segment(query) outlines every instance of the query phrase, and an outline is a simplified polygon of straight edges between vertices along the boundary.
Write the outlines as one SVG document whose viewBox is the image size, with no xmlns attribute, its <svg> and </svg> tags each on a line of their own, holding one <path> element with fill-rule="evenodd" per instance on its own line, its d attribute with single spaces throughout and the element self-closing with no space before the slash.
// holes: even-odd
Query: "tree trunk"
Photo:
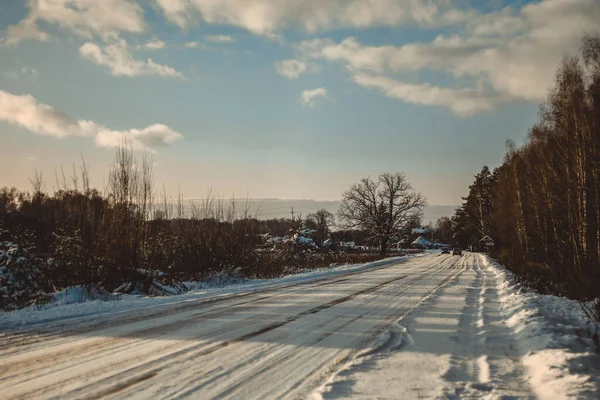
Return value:
<svg viewBox="0 0 600 400">
<path fill-rule="evenodd" d="M 593 144 L 588 146 L 588 150 L 591 150 L 587 158 L 588 162 L 586 167 L 586 183 L 585 187 L 586 213 L 586 268 L 588 272 L 592 271 L 595 272 L 597 268 L 598 258 L 598 238 L 596 192 L 596 178 L 594 175 L 595 170 L 593 160 L 594 155 L 593 148 Z"/>
<path fill-rule="evenodd" d="M 382 238 L 380 241 L 380 255 L 385 255 L 386 253 L 387 248 L 388 240 L 387 238 Z"/>
</svg>

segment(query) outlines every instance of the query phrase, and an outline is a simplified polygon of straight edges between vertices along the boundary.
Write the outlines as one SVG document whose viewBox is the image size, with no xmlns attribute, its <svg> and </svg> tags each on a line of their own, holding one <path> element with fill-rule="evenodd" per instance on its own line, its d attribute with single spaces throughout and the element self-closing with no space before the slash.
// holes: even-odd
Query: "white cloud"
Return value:
<svg viewBox="0 0 600 400">
<path fill-rule="evenodd" d="M 298 49 L 307 57 L 322 59 L 333 62 L 340 62 L 353 71 L 361 70 L 381 73 L 385 71 L 417 71 L 424 68 L 439 70 L 448 70 L 471 55 L 476 53 L 501 44 L 503 42 L 496 39 L 490 38 L 479 39 L 473 38 L 464 39 L 456 36 L 450 37 L 439 36 L 434 41 L 427 43 L 413 43 L 398 47 L 388 45 L 378 46 L 371 46 L 363 45 L 353 37 L 347 38 L 339 43 L 328 40 L 319 39 L 303 42 L 298 45 Z"/>
<path fill-rule="evenodd" d="M 104 37 L 113 37 L 121 32 L 138 33 L 144 31 L 143 10 L 135 0 L 103 0 L 99 1 L 89 0 L 28 0 L 29 12 L 25 19 L 16 25 L 9 27 L 5 41 L 8 44 L 13 44 L 26 39 L 32 39 L 44 41 L 48 40 L 49 34 L 40 31 L 36 23 L 41 22 L 57 25 L 61 28 L 89 38 L 94 34 Z"/>
<path fill-rule="evenodd" d="M 125 76 L 132 77 L 146 75 L 146 76 L 153 75 L 182 78 L 182 76 L 180 72 L 169 66 L 155 63 L 150 57 L 148 60 L 136 60 L 129 51 L 127 44 L 123 39 L 108 45 L 102 48 L 93 43 L 88 42 L 81 46 L 79 52 L 81 57 L 102 66 L 108 67 L 111 74 L 115 76 Z"/>
<path fill-rule="evenodd" d="M 162 41 L 157 39 L 153 39 L 138 47 L 141 49 L 146 50 L 157 50 L 164 49 L 166 46 L 165 42 Z"/>
<path fill-rule="evenodd" d="M 12 45 L 16 44 L 22 40 L 35 40 L 43 42 L 50 40 L 50 35 L 39 30 L 37 26 L 34 18 L 28 17 L 19 23 L 8 28 L 6 37 L 2 40 L 5 44 Z"/>
<path fill-rule="evenodd" d="M 199 47 L 199 43 L 195 41 L 190 41 L 185 44 L 185 47 L 190 48 L 195 48 Z"/>
<path fill-rule="evenodd" d="M 142 129 L 132 129 L 124 131 L 117 131 L 105 130 L 99 131 L 95 138 L 95 143 L 101 147 L 117 147 L 125 140 L 134 144 L 134 147 L 142 148 L 146 147 L 152 149 L 168 146 L 173 142 L 183 137 L 182 135 L 163 124 L 155 124 Z"/>
<path fill-rule="evenodd" d="M 89 120 L 75 120 L 63 112 L 45 104 L 39 103 L 32 95 L 16 95 L 0 90 L 0 121 L 24 128 L 35 134 L 54 137 L 60 139 L 73 136 L 86 137 L 94 140 L 95 144 L 100 147 L 115 147 L 121 144 L 126 140 L 136 149 L 148 148 L 153 149 L 166 146 L 179 139 L 184 138 L 181 134 L 162 124 L 154 124 L 142 129 L 133 129 L 122 131 L 112 130 Z"/>
<path fill-rule="evenodd" d="M 195 23 L 200 19 L 209 24 L 227 24 L 243 28 L 257 34 L 271 36 L 277 31 L 285 27 L 298 27 L 310 33 L 339 28 L 364 28 L 376 26 L 395 26 L 407 23 L 418 23 L 424 25 L 455 23 L 465 21 L 470 15 L 449 7 L 447 0 L 276 0 L 156 0 L 166 17 L 174 23 L 182 27 Z"/>
<path fill-rule="evenodd" d="M 284 76 L 290 79 L 295 79 L 299 77 L 303 73 L 306 71 L 307 67 L 306 63 L 298 60 L 293 59 L 289 59 L 274 63 L 276 70 L 279 74 Z"/>
<path fill-rule="evenodd" d="M 511 99 L 520 99 L 537 102 L 543 100 L 552 82 L 558 64 L 565 53 L 576 54 L 580 48 L 582 35 L 587 31 L 597 30 L 600 19 L 600 3 L 596 0 L 544 0 L 538 3 L 532 3 L 518 10 L 509 7 L 486 15 L 478 15 L 468 22 L 467 28 L 463 33 L 452 36 L 439 36 L 429 43 L 411 43 L 401 46 L 382 45 L 378 46 L 365 45 L 351 37 L 337 43 L 328 39 L 318 39 L 301 42 L 297 46 L 300 59 L 312 59 L 341 64 L 349 71 L 355 82 L 363 86 L 375 87 L 389 96 L 415 103 L 450 107 L 456 114 L 465 115 L 489 109 L 500 102 Z M 463 81 L 470 80 L 474 87 L 452 88 L 443 88 L 427 83 L 410 83 L 399 81 L 397 77 L 408 73 L 423 70 L 446 73 Z M 431 92 L 440 97 L 439 101 L 430 97 Z"/>
<path fill-rule="evenodd" d="M 489 110 L 502 101 L 507 97 L 494 91 L 477 88 L 446 88 L 426 83 L 410 83 L 391 78 L 396 74 L 409 71 L 418 71 L 424 68 L 435 70 L 451 70 L 453 63 L 484 47 L 477 41 L 465 43 L 454 38 L 439 38 L 428 44 L 409 44 L 401 47 L 387 46 L 367 46 L 360 43 L 354 38 L 348 38 L 339 43 L 328 40 L 314 40 L 301 43 L 298 48 L 307 57 L 340 63 L 348 69 L 354 82 L 360 86 L 374 88 L 391 98 L 399 99 L 408 103 L 447 107 L 460 116 L 467 116 L 479 112 Z"/>
<path fill-rule="evenodd" d="M 64 113 L 45 104 L 38 103 L 36 99 L 29 95 L 16 95 L 0 90 L 0 120 L 26 129 L 37 134 L 62 138 L 69 136 L 87 136 L 88 134 L 82 127 L 80 122 L 74 120 Z"/>
<path fill-rule="evenodd" d="M 324 88 L 318 88 L 310 90 L 305 90 L 301 93 L 300 97 L 301 103 L 307 106 L 312 107 L 314 106 L 317 99 L 319 98 L 323 98 L 327 97 L 327 90 Z"/>
<path fill-rule="evenodd" d="M 189 0 L 156 0 L 157 5 L 161 8 L 166 17 L 172 22 L 176 24 L 181 27 L 184 27 L 194 20 L 192 16 L 188 15 L 188 11 L 193 8 L 193 4 L 191 4 Z"/>
<path fill-rule="evenodd" d="M 358 74 L 353 77 L 354 81 L 361 86 L 375 88 L 384 93 L 386 96 L 399 99 L 409 103 L 433 106 L 440 106 L 449 108 L 455 113 L 461 116 L 468 116 L 483 111 L 489 111 L 499 102 L 505 100 L 501 95 L 488 93 L 481 89 L 455 89 L 433 86 L 427 83 L 421 84 L 413 84 L 399 81 L 383 76 L 374 76 Z"/>
<path fill-rule="evenodd" d="M 228 43 L 235 42 L 235 40 L 232 36 L 220 34 L 221 35 L 207 35 L 206 38 L 207 41 L 218 43 Z"/>
</svg>

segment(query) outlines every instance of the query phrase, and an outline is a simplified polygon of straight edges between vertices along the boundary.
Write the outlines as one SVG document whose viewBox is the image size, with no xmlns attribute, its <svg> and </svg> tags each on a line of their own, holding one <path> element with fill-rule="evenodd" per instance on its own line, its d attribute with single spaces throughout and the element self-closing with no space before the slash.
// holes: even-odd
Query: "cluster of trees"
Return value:
<svg viewBox="0 0 600 400">
<path fill-rule="evenodd" d="M 0 190 L 0 226 L 2 230 L 0 240 L 19 244 L 41 259 L 49 286 L 56 290 L 73 285 L 97 285 L 112 291 L 125 282 L 138 282 L 144 292 L 150 290 L 151 279 L 139 271 L 160 270 L 166 272 L 165 279 L 200 278 L 219 272 L 231 270 L 232 266 L 248 266 L 257 263 L 256 256 L 252 253 L 257 239 L 252 233 L 252 227 L 234 206 L 213 198 L 208 199 L 202 207 L 192 208 L 192 217 L 185 220 L 181 201 L 174 205 L 165 197 L 161 200 L 154 195 L 152 164 L 148 157 L 136 160 L 133 151 L 125 146 L 117 150 L 105 194 L 90 188 L 86 164 L 69 179 L 56 179 L 60 189 L 52 194 L 45 193 L 42 174 L 38 172 L 32 182 L 32 191 L 27 193 L 5 188 Z"/>
<path fill-rule="evenodd" d="M 441 243 L 448 244 L 452 243 L 452 233 L 453 231 L 452 226 L 452 222 L 451 218 L 446 216 L 442 216 L 436 221 L 435 230 L 437 240 Z"/>
<path fill-rule="evenodd" d="M 540 111 L 540 119 L 530 130 L 525 144 L 519 148 L 509 141 L 503 163 L 492 172 L 486 167 L 477 175 L 468 195 L 452 220 L 454 240 L 465 246 L 485 234 L 490 235 L 496 242 L 495 253 L 504 264 L 543 290 L 584 300 L 600 296 L 599 228 L 600 224 L 600 34 L 584 37 L 580 57 L 565 57 L 557 71 L 555 83 Z"/>
<path fill-rule="evenodd" d="M 51 194 L 45 191 L 46 182 L 41 173 L 36 172 L 30 193 L 7 188 L 0 189 L 0 278 L 0 308 L 9 308 L 28 303 L 35 296 L 75 285 L 81 285 L 110 291 L 161 294 L 170 288 L 186 289 L 180 283 L 189 280 L 203 280 L 216 275 L 231 275 L 243 277 L 275 277 L 301 269 L 321 267 L 332 263 L 373 261 L 382 257 L 390 238 L 405 226 L 425 202 L 422 195 L 414 193 L 402 174 L 382 174 L 377 181 L 366 178 L 346 193 L 340 215 L 344 229 L 331 232 L 335 216 L 326 210 L 320 210 L 304 218 L 261 220 L 249 214 L 250 204 L 240 207 L 236 201 L 226 201 L 210 195 L 200 204 L 191 204 L 186 210 L 181 195 L 174 201 L 164 193 L 158 194 L 154 187 L 151 160 L 145 155 L 139 159 L 127 145 L 117 149 L 104 193 L 90 187 L 86 162 L 69 177 L 55 173 L 57 190 Z M 262 246 L 264 233 L 285 236 L 310 229 L 313 240 L 319 244 L 329 238 L 382 245 L 382 254 L 350 254 L 335 250 L 304 248 L 296 244 L 280 245 L 267 249 Z"/>
<path fill-rule="evenodd" d="M 469 192 L 467 196 L 462 198 L 464 203 L 456 210 L 455 214 L 450 221 L 451 231 L 451 238 L 450 242 L 465 248 L 471 246 L 476 246 L 479 240 L 486 235 L 496 237 L 493 218 L 495 190 L 495 186 L 497 170 L 492 173 L 487 166 L 484 166 L 480 172 L 475 177 L 474 181 L 469 187 Z"/>
</svg>

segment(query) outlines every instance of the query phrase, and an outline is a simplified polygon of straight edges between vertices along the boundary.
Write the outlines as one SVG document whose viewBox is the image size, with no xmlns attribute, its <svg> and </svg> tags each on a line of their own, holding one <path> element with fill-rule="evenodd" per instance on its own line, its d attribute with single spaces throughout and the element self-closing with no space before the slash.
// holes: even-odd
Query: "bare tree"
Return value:
<svg viewBox="0 0 600 400">
<path fill-rule="evenodd" d="M 36 168 L 35 172 L 35 176 L 29 180 L 32 187 L 32 191 L 33 201 L 40 204 L 44 197 L 45 183 L 41 169 L 39 172 Z"/>
<path fill-rule="evenodd" d="M 415 192 L 403 173 L 385 173 L 380 175 L 376 181 L 369 178 L 364 178 L 343 195 L 341 207 L 338 214 L 341 222 L 347 228 L 361 229 L 367 231 L 370 235 L 369 239 L 378 244 L 381 254 L 385 254 L 390 240 L 399 233 L 402 229 L 426 204 L 426 198 L 419 193 Z"/>
<path fill-rule="evenodd" d="M 144 153 L 140 164 L 136 159 L 133 148 L 125 141 L 116 150 L 115 160 L 109 174 L 108 199 L 112 209 L 112 218 L 110 222 L 110 229 L 106 231 L 110 236 L 110 249 L 114 254 L 116 269 L 122 276 L 114 275 L 118 278 L 124 278 L 123 271 L 140 267 L 147 248 L 146 243 L 148 235 L 146 221 L 151 217 L 154 194 L 152 162 L 147 153 Z"/>
<path fill-rule="evenodd" d="M 312 227 L 316 230 L 316 239 L 319 244 L 326 240 L 329 234 L 329 229 L 334 223 L 334 215 L 330 212 L 325 209 L 320 209 L 315 213 L 309 214 L 305 222 L 306 226 L 310 225 Z"/>
</svg>

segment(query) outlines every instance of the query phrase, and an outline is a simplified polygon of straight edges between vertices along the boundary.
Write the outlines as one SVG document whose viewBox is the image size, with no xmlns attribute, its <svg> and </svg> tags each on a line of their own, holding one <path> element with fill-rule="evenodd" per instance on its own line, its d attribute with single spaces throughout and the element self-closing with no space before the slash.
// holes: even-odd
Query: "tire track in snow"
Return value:
<svg viewBox="0 0 600 400">
<path fill-rule="evenodd" d="M 313 377 L 309 387 L 304 389 L 303 396 L 309 393 L 313 387 L 319 386 L 324 379 L 328 379 L 330 375 L 334 373 L 351 359 L 361 352 L 363 347 L 369 345 L 373 342 L 373 338 L 383 326 L 387 328 L 390 320 L 395 320 L 399 317 L 398 313 L 393 315 L 370 330 L 362 341 L 362 346 L 358 346 L 350 351 L 345 353 L 338 357 L 329 361 L 315 370 L 320 370 L 322 374 L 318 377 Z M 286 367 L 284 362 L 288 364 L 298 362 L 302 363 L 297 356 L 293 358 L 288 357 L 296 351 L 290 350 L 276 357 L 270 358 L 268 363 L 261 363 L 264 365 L 258 370 L 252 370 L 242 379 L 236 379 L 232 386 L 226 388 L 218 393 L 219 397 L 230 395 L 231 397 L 235 397 L 235 391 L 243 391 L 244 385 L 256 379 L 256 375 L 270 373 Z M 453 268 L 453 266 L 448 267 L 442 264 L 435 264 L 418 276 L 414 277 L 413 281 L 404 286 L 402 290 L 395 294 L 399 296 L 403 294 L 416 284 L 422 282 L 421 280 L 425 275 L 436 276 L 438 272 Z M 336 326 L 334 330 L 315 339 L 304 346 L 312 347 L 355 322 L 370 312 L 369 309 L 356 317 L 340 326 Z M 239 366 L 232 369 L 228 369 L 213 377 L 208 381 L 203 382 L 187 390 L 184 394 L 189 394 L 198 389 L 224 378 L 231 373 L 235 373 L 239 376 Z M 303 382 L 299 380 L 295 386 L 290 389 L 290 392 L 300 388 Z M 179 397 L 182 392 L 174 392 L 171 397 Z M 439 284 L 429 290 L 437 290 Z M 236 396 L 244 396 L 240 392 Z M 305 361 L 310 363 L 310 357 Z M 293 368 L 293 365 L 289 365 L 288 368 Z M 435 271 L 430 271 L 435 268 Z"/>
<path fill-rule="evenodd" d="M 186 327 L 202 320 L 211 318 L 218 315 L 223 315 L 224 312 L 231 313 L 238 311 L 239 307 L 253 302 L 252 309 L 265 305 L 260 302 L 266 299 L 288 295 L 292 292 L 286 292 L 286 293 L 260 297 L 253 300 L 246 301 L 226 307 L 226 306 L 190 315 L 185 315 L 185 320 L 154 326 L 148 329 L 136 330 L 126 333 L 132 336 L 142 336 L 152 334 L 160 335 L 162 333 Z M 52 358 L 48 357 L 43 359 L 37 358 L 28 361 L 32 364 L 38 364 L 44 361 L 50 361 L 55 362 L 60 361 L 60 358 L 71 358 L 75 355 L 100 348 L 108 347 L 119 350 L 126 350 L 115 347 L 115 344 L 122 340 L 127 342 L 122 346 L 132 346 L 131 339 L 112 338 L 108 340 L 102 339 L 100 343 L 96 343 L 67 351 L 61 349 L 56 351 L 58 357 Z M 329 285 L 350 279 L 351 278 L 343 278 L 315 285 L 314 287 Z M 5 363 L 3 370 L 4 374 L 14 368 L 13 365 Z M 134 344 L 144 339 L 136 340 Z M 194 318 L 198 316 L 203 316 L 200 318 Z M 303 285 L 293 285 L 297 287 Z M 20 366 L 30 366 L 21 364 Z M 147 318 L 151 320 L 156 318 Z M 213 334 L 219 332 L 210 332 Z M 98 335 L 104 335 L 102 332 Z M 248 312 L 248 309 L 243 310 Z"/>
<path fill-rule="evenodd" d="M 468 255 L 461 258 L 467 267 L 458 274 L 454 280 L 428 301 L 413 309 L 401 323 L 407 328 L 406 334 L 400 326 L 396 333 L 408 338 L 407 343 L 399 347 L 397 337 L 391 335 L 381 343 L 382 351 L 374 351 L 350 365 L 347 369 L 318 390 L 315 397 L 328 398 L 401 398 L 405 399 L 430 398 L 535 398 L 524 379 L 525 375 L 523 367 L 513 353 L 518 353 L 512 333 L 505 324 L 496 290 L 496 279 L 487 268 L 482 268 L 479 255 Z"/>
<path fill-rule="evenodd" d="M 334 371 L 314 386 L 313 390 L 309 397 L 317 399 L 330 398 L 329 394 L 323 392 L 329 387 L 336 386 L 335 380 L 340 372 L 348 374 L 357 368 L 360 370 L 364 362 L 371 363 L 373 359 L 385 358 L 388 353 L 395 351 L 401 351 L 405 345 L 412 343 L 412 338 L 406 329 L 399 325 L 398 321 L 409 315 L 415 310 L 419 308 L 423 302 L 426 302 L 440 290 L 446 286 L 460 275 L 466 267 L 466 259 L 463 257 L 457 258 L 450 256 L 445 257 L 441 254 L 442 259 L 440 266 L 446 267 L 434 272 L 437 273 L 445 271 L 450 272 L 447 277 L 430 288 L 426 291 L 415 301 L 408 306 L 403 314 L 388 319 L 372 337 L 370 341 L 370 349 L 360 350 L 351 356 L 341 360 L 341 365 Z M 348 394 L 347 390 L 342 389 L 343 396 Z M 389 397 L 372 396 L 367 398 L 377 397 L 378 398 L 387 398 Z M 443 264 L 449 261 L 452 262 L 450 266 Z M 333 394 L 333 398 L 337 398 L 337 394 Z M 343 377 L 341 385 L 345 384 Z M 398 394 L 394 394 L 394 398 L 398 397 Z"/>
<path fill-rule="evenodd" d="M 464 272 L 466 279 L 471 279 L 471 283 L 466 286 L 467 293 L 464 306 L 461 312 L 457 339 L 460 347 L 459 354 L 453 352 L 450 362 L 450 367 L 443 377 L 452 385 L 446 389 L 446 395 L 472 398 L 476 398 L 493 395 L 498 396 L 511 396 L 515 395 L 519 398 L 535 398 L 530 391 L 523 378 L 522 366 L 508 357 L 504 348 L 507 344 L 512 349 L 515 343 L 503 322 L 494 321 L 493 315 L 497 310 L 493 307 L 499 307 L 494 296 L 489 294 L 488 290 L 495 290 L 495 278 L 491 277 L 488 272 L 481 268 L 481 260 L 478 254 L 474 254 L 472 267 Z"/>
<path fill-rule="evenodd" d="M 207 355 L 227 346 L 233 342 L 247 340 L 253 337 L 283 325 L 283 323 L 289 323 L 294 318 L 292 317 L 285 321 L 276 323 L 259 329 L 255 331 L 215 345 L 204 348 L 198 348 L 198 345 L 187 347 L 181 351 L 197 350 L 194 354 L 195 357 Z M 303 316 L 311 313 L 315 313 L 349 300 L 357 295 L 370 292 L 391 282 L 387 281 L 372 287 L 344 297 L 333 300 L 330 304 L 321 304 L 307 311 L 301 313 Z M 108 370 L 119 367 L 118 365 L 110 365 L 106 367 Z M 405 278 L 405 276 L 399 278 L 395 278 L 390 281 L 394 281 Z M 177 356 L 179 352 L 174 354 L 169 354 L 170 357 Z M 276 296 L 268 296 L 272 298 Z M 259 301 L 264 299 L 260 298 Z M 164 347 L 168 348 L 169 346 Z"/>
<path fill-rule="evenodd" d="M 264 306 L 263 300 L 277 301 L 281 297 L 295 294 L 300 290 L 305 291 L 346 281 L 350 279 L 355 275 L 368 274 L 381 269 L 388 268 L 388 265 L 371 269 L 343 274 L 342 278 L 336 277 L 301 283 L 277 288 L 269 296 L 254 292 L 234 297 L 254 296 L 255 298 L 202 311 L 185 314 L 180 311 L 223 302 L 228 299 L 219 298 L 215 301 L 202 301 L 199 305 L 187 304 L 171 317 L 177 317 L 174 321 L 160 322 L 166 312 L 162 312 L 157 315 L 136 318 L 134 322 L 127 320 L 120 324 L 113 332 L 119 331 L 118 336 L 107 339 L 103 338 L 112 335 L 111 330 L 96 332 L 85 331 L 81 329 L 75 329 L 60 333 L 60 337 L 66 336 L 68 338 L 60 343 L 54 343 L 55 350 L 50 349 L 50 354 L 46 353 L 43 357 L 32 358 L 12 364 L 6 360 L 3 369 L 0 373 L 0 382 L 12 376 L 5 376 L 11 371 L 17 370 L 44 362 L 56 362 L 89 352 L 96 352 L 107 348 L 116 349 L 120 344 L 122 351 L 142 340 L 187 327 L 201 321 L 229 313 L 239 312 L 240 307 L 246 306 L 245 311 Z M 65 348 L 71 343 L 80 341 L 79 334 L 103 337 L 76 347 Z M 149 328 L 141 329 L 135 329 L 134 323 L 142 321 L 159 321 L 158 325 L 152 324 Z M 10 355 L 18 352 L 16 351 L 6 354 L 0 353 L 0 357 L 10 359 Z M 123 326 L 128 324 L 132 325 L 132 330 L 128 330 Z M 129 336 L 142 338 L 137 340 L 131 340 Z M 412 268 L 406 272 L 413 272 Z M 278 292 L 283 289 L 287 289 L 283 292 Z M 220 332 L 211 332 L 212 335 Z M 45 341 L 51 339 L 45 337 Z M 60 348 L 59 345 L 67 345 Z"/>
<path fill-rule="evenodd" d="M 13 351 L 19 347 L 48 340 L 57 335 L 87 333 L 91 330 L 102 327 L 106 324 L 116 320 L 121 323 L 133 323 L 148 319 L 156 319 L 172 313 L 179 313 L 189 309 L 193 309 L 207 305 L 229 301 L 265 293 L 272 293 L 289 288 L 294 288 L 302 286 L 312 286 L 316 287 L 329 285 L 350 279 L 352 276 L 389 267 L 388 263 L 383 266 L 370 268 L 366 270 L 346 272 L 336 275 L 303 282 L 279 285 L 248 292 L 187 301 L 183 304 L 171 305 L 159 305 L 149 307 L 153 313 L 140 316 L 136 315 L 132 316 L 122 315 L 112 318 L 103 318 L 101 323 L 95 320 L 96 315 L 70 318 L 62 318 L 59 322 L 44 324 L 40 327 L 22 330 L 10 330 L 0 335 L 0 354 L 7 349 Z M 91 322 L 86 325 L 73 328 L 78 322 Z M 249 303 L 258 300 L 252 299 L 238 304 Z M 266 295 L 265 298 L 277 296 L 277 294 Z M 147 307 L 135 311 L 148 311 Z M 128 311 L 121 311 L 117 314 L 121 314 Z M 227 305 L 222 308 L 233 306 Z"/>
<path fill-rule="evenodd" d="M 365 274 L 387 268 L 393 265 L 402 264 L 412 260 L 408 259 L 356 271 L 342 272 L 338 275 L 324 277 L 301 282 L 273 286 L 253 291 L 193 300 L 184 300 L 183 304 L 170 304 L 145 307 L 135 310 L 135 315 L 128 311 L 117 311 L 118 316 L 101 316 L 101 322 L 97 321 L 97 315 L 69 318 L 63 318 L 58 322 L 52 322 L 44 324 L 40 327 L 22 330 L 10 330 L 0 335 L 0 357 L 12 354 L 21 347 L 37 343 L 44 343 L 49 340 L 67 335 L 72 336 L 88 333 L 92 330 L 103 327 L 113 322 L 124 324 L 136 323 L 145 320 L 158 319 L 171 314 L 181 313 L 188 310 L 243 298 L 255 296 L 267 293 L 262 299 L 271 298 L 292 293 L 297 289 L 306 286 L 310 289 L 334 284 L 352 279 L 356 275 Z M 251 299 L 235 304 L 227 304 L 219 309 L 226 309 L 233 306 L 255 302 L 261 299 Z M 152 312 L 147 314 L 137 315 L 141 312 Z"/>
<path fill-rule="evenodd" d="M 254 380 L 260 379 L 261 376 L 288 370 L 294 370 L 295 364 L 305 365 L 315 363 L 310 353 L 301 358 L 298 354 L 298 350 L 291 350 L 283 353 L 280 357 L 269 359 L 269 363 L 263 367 L 262 374 L 257 373 L 257 370 L 250 370 L 244 382 L 249 383 Z M 361 348 L 356 348 L 336 358 L 330 359 L 322 364 L 315 366 L 314 372 L 319 372 L 323 375 L 311 382 L 311 386 L 304 389 L 303 394 L 308 394 L 310 388 L 318 384 L 322 379 L 327 377 L 351 358 Z M 230 397 L 235 397 L 244 396 L 244 392 L 235 394 L 236 389 L 244 390 L 246 388 L 239 384 L 241 379 L 236 378 L 234 382 L 234 386 L 211 392 L 215 396 L 222 397 L 226 394 L 230 394 Z M 439 271 L 450 268 L 446 265 L 440 266 L 438 261 L 434 261 L 432 266 L 418 276 L 413 277 L 413 284 L 419 283 L 424 276 L 435 277 Z M 232 369 L 228 369 L 219 376 L 212 377 L 211 381 L 205 382 L 187 391 L 186 393 L 191 393 L 195 390 L 227 376 L 232 372 L 237 377 L 240 373 Z M 315 348 L 314 344 L 327 339 L 332 335 L 324 335 L 313 341 L 305 343 L 302 348 L 311 350 Z M 306 383 L 300 380 L 286 392 L 286 398 L 297 389 L 302 389 L 303 383 L 306 387 Z M 366 333 L 362 342 L 366 343 L 371 342 L 371 338 Z M 178 397 L 182 392 L 176 392 L 164 397 Z M 277 397 L 280 395 L 264 393 L 262 397 Z M 403 292 L 411 288 L 406 286 L 403 290 L 396 294 L 399 296 Z M 399 314 L 394 314 L 392 318 L 396 319 Z M 339 332 L 340 327 L 336 327 L 335 331 Z M 360 319 L 358 318 L 354 318 L 354 322 Z M 436 271 L 430 271 L 436 267 Z M 294 357 L 288 357 L 288 355 L 294 355 Z M 305 351 L 302 353 L 309 353 L 309 351 Z M 351 325 L 346 323 L 344 326 Z M 378 329 L 370 329 L 373 331 Z M 249 363 L 253 363 L 251 359 Z M 298 397 L 305 397 L 301 395 Z"/>
<path fill-rule="evenodd" d="M 70 395 L 80 394 L 87 397 L 89 390 L 100 390 L 100 393 L 121 394 L 133 387 L 155 381 L 158 377 L 160 372 L 167 368 L 172 368 L 179 364 L 195 361 L 200 357 L 208 356 L 222 349 L 229 348 L 237 343 L 248 341 L 259 336 L 267 336 L 274 332 L 281 332 L 284 327 L 295 322 L 300 318 L 309 317 L 361 297 L 368 297 L 372 292 L 373 296 L 381 289 L 407 278 L 406 276 L 397 276 L 368 287 L 315 306 L 299 312 L 296 318 L 288 317 L 282 321 L 272 323 L 246 333 L 228 338 L 224 338 L 223 342 L 214 344 L 214 340 L 208 340 L 204 342 L 181 347 L 179 342 L 149 349 L 150 353 L 140 354 L 143 359 L 131 368 L 123 370 L 123 366 L 132 364 L 130 360 L 117 360 L 115 364 L 110 362 L 101 369 L 95 368 L 85 371 L 80 375 L 72 376 L 68 379 L 51 385 L 41 387 L 39 391 L 27 391 L 27 395 L 42 395 L 49 394 L 54 391 L 70 392 Z M 409 281 L 416 283 L 425 276 L 432 275 L 431 271 L 444 269 L 443 263 L 436 260 L 423 260 L 410 270 L 411 272 L 421 269 L 415 276 L 409 277 Z M 326 333 L 311 345 L 314 345 L 329 339 L 338 332 L 333 329 L 332 333 Z M 233 314 L 241 312 L 243 308 L 250 309 L 258 308 L 251 306 L 233 305 L 233 309 L 238 309 Z M 338 331 L 359 320 L 361 316 L 338 327 Z M 276 303 L 278 299 L 274 298 L 270 300 L 264 299 L 255 299 L 256 301 L 266 303 Z M 371 269 L 357 275 L 369 277 L 375 270 Z M 117 392 L 101 392 L 107 390 L 106 385 L 112 388 L 119 387 Z M 120 349 L 109 355 L 115 357 L 124 352 L 125 349 Z M 322 286 L 331 287 L 335 282 L 325 282 Z M 348 279 L 344 278 L 344 283 L 337 282 L 342 286 L 350 283 Z M 146 338 L 135 346 L 142 348 Z M 78 389 L 76 383 L 84 383 L 84 387 Z M 277 296 L 292 295 L 289 293 L 281 293 Z M 332 362 L 325 362 L 324 366 L 330 366 Z M 173 328 L 182 329 L 184 328 L 170 325 Z M 128 379 L 122 380 L 128 372 Z M 127 381 L 132 384 L 123 386 Z M 270 369 L 266 367 L 263 374 Z M 89 359 L 94 353 L 87 355 Z M 109 375 L 102 379 L 103 374 Z M 263 346 L 266 352 L 268 346 Z M 293 354 L 287 356 L 290 360 Z M 387 266 L 380 269 L 394 267 Z M 206 332 L 203 332 L 201 336 L 205 336 Z M 158 375 L 151 375 L 154 371 Z M 244 326 L 238 330 L 244 330 Z M 84 382 L 88 379 L 88 385 Z M 266 307 L 265 303 L 260 305 Z M 449 270 L 449 266 L 444 267 Z"/>
</svg>

